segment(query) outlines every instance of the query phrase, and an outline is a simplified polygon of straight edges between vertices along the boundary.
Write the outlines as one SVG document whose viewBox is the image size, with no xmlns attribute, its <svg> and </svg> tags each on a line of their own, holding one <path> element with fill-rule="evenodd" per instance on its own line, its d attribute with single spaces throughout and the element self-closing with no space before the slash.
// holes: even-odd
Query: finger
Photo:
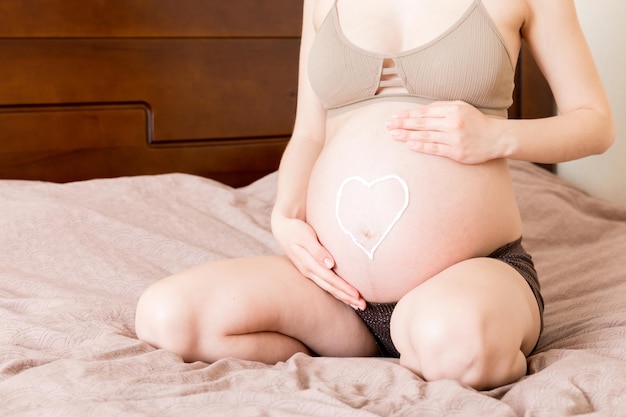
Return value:
<svg viewBox="0 0 626 417">
<path fill-rule="evenodd" d="M 339 288 L 339 286 L 342 284 L 334 279 L 331 280 L 327 277 L 323 278 L 313 273 L 310 278 L 321 288 L 336 298 L 340 301 L 351 306 L 360 308 L 365 309 L 365 303 L 363 299 L 359 296 L 356 297 Z M 337 277 L 340 281 L 344 281 L 341 278 Z"/>
<path fill-rule="evenodd" d="M 458 160 L 458 156 L 452 151 L 451 147 L 443 144 L 434 142 L 414 141 L 408 141 L 407 144 L 408 148 L 413 151 L 426 154 L 439 156 L 444 157 L 455 160 Z"/>
<path fill-rule="evenodd" d="M 409 109 L 399 111 L 393 114 L 391 118 L 392 120 L 418 118 L 438 118 L 445 117 L 451 106 L 458 106 L 459 103 L 442 101 L 443 102 L 436 102 L 426 105 L 418 105 Z"/>
<path fill-rule="evenodd" d="M 431 114 L 435 115 L 437 114 L 444 115 L 450 112 L 456 112 L 460 109 L 469 105 L 465 101 L 437 101 L 433 102 L 427 106 L 428 110 L 427 111 Z"/>
<path fill-rule="evenodd" d="M 398 119 L 415 118 L 424 116 L 428 114 L 429 110 L 429 105 L 422 105 L 418 104 L 412 108 L 398 111 L 392 115 L 392 119 Z"/>
<path fill-rule="evenodd" d="M 315 275 L 322 279 L 340 293 L 344 294 L 347 301 L 352 304 L 359 304 L 361 300 L 360 292 L 355 288 L 334 272 L 334 271 L 322 268 L 316 271 L 313 271 Z"/>
<path fill-rule="evenodd" d="M 320 263 L 306 248 L 300 247 L 298 258 L 300 259 L 301 265 L 297 267 L 305 276 L 313 280 L 316 284 L 336 298 L 346 303 L 364 307 L 364 301 L 361 297 L 357 289 L 352 286 L 340 277 L 331 269 Z"/>
<path fill-rule="evenodd" d="M 399 129 L 395 129 L 390 132 L 391 136 L 394 140 L 406 142 L 440 143 L 442 144 L 446 144 L 445 136 L 444 132 L 432 130 L 413 130 Z"/>
<path fill-rule="evenodd" d="M 398 131 L 402 130 L 417 131 L 445 131 L 447 128 L 447 120 L 444 116 L 438 117 L 421 116 L 419 117 L 407 118 L 391 119 L 386 122 L 386 126 L 390 131 L 392 135 L 400 136 L 401 135 Z"/>
<path fill-rule="evenodd" d="M 357 306 L 364 309 L 365 303 L 358 290 L 352 286 L 339 276 L 332 270 L 335 265 L 334 259 L 328 250 L 320 243 L 314 230 L 307 225 L 310 232 L 304 240 L 305 246 L 300 247 L 303 249 L 302 259 L 306 259 L 310 268 L 311 275 L 313 275 L 329 286 L 323 288 L 345 303 Z"/>
</svg>

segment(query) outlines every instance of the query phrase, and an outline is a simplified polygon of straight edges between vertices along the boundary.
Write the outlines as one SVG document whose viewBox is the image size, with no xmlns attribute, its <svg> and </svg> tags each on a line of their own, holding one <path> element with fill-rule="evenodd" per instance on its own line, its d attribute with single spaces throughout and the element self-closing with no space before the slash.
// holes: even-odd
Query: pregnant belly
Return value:
<svg viewBox="0 0 626 417">
<path fill-rule="evenodd" d="M 441 270 L 465 259 L 487 255 L 497 248 L 519 237 L 522 228 L 505 161 L 499 160 L 480 165 L 463 165 L 447 159 L 410 152 L 404 145 L 386 138 L 383 130 L 359 128 L 355 130 L 342 130 L 329 139 L 313 170 L 309 184 L 307 202 L 307 220 L 315 230 L 320 241 L 333 255 L 336 265 L 335 272 L 360 291 L 365 300 L 380 302 L 396 301 L 409 291 Z"/>
</svg>

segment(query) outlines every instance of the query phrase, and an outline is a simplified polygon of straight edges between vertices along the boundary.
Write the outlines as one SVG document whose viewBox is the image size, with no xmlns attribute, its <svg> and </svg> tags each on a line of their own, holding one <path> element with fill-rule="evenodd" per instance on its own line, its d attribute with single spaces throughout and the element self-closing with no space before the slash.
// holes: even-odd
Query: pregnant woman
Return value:
<svg viewBox="0 0 626 417">
<path fill-rule="evenodd" d="M 554 163 L 605 151 L 613 141 L 614 129 L 608 102 L 580 28 L 572 0 L 305 0 L 301 49 L 298 107 L 294 132 L 280 165 L 277 198 L 272 216 L 272 230 L 285 255 L 232 259 L 202 265 L 157 282 L 147 290 L 138 303 L 136 326 L 138 337 L 156 346 L 172 350 L 187 360 L 213 361 L 230 356 L 271 363 L 284 360 L 298 352 L 331 356 L 391 356 L 426 380 L 450 378 L 482 390 L 512 382 L 526 374 L 526 356 L 532 352 L 541 333 L 543 304 L 533 263 L 521 244 L 522 226 L 508 171 L 507 159 Z M 507 108 L 511 105 L 516 58 L 524 38 L 553 89 L 560 115 L 540 120 L 506 120 Z"/>
</svg>

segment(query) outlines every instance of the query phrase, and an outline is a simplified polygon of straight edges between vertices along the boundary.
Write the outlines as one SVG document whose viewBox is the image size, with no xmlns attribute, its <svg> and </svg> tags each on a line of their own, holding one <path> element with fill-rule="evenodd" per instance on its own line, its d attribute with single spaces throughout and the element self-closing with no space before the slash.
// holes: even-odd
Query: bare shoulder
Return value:
<svg viewBox="0 0 626 417">
<path fill-rule="evenodd" d="M 566 44 L 570 47 L 576 45 L 580 47 L 584 47 L 585 43 L 576 12 L 576 8 L 573 0 L 522 0 L 526 5 L 527 12 L 525 20 L 522 30 L 522 34 L 531 46 L 531 50 L 539 50 L 557 46 L 562 47 Z"/>
<path fill-rule="evenodd" d="M 520 2 L 525 3 L 526 7 L 530 10 L 534 12 L 542 11 L 547 12 L 557 12 L 559 11 L 564 12 L 571 11 L 575 10 L 575 5 L 574 0 L 551 0 L 550 2 L 539 0 L 520 0 Z"/>
<path fill-rule="evenodd" d="M 572 26 L 576 27 L 578 24 L 575 5 L 573 0 L 552 0 L 548 1 L 542 0 L 522 0 L 525 5 L 527 10 L 526 23 L 526 30 L 531 31 L 537 27 Z"/>
</svg>

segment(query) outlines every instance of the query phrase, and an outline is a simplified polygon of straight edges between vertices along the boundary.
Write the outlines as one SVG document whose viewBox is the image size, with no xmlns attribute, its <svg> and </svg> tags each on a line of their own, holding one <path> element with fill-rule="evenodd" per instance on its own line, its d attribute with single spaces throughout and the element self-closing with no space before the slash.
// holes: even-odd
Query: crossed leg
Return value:
<svg viewBox="0 0 626 417">
<path fill-rule="evenodd" d="M 188 361 L 201 360 L 210 363 L 228 356 L 273 363 L 286 360 L 297 352 L 315 353 L 326 356 L 374 356 L 377 352 L 377 346 L 367 328 L 354 311 L 302 276 L 287 258 L 275 256 L 226 260 L 202 265 L 156 282 L 142 296 L 137 306 L 136 330 L 138 337 L 154 345 L 177 353 Z M 400 363 L 427 380 L 454 379 L 479 389 L 494 387 L 516 381 L 526 373 L 526 355 L 532 351 L 540 332 L 540 318 L 536 301 L 526 281 L 510 266 L 500 261 L 487 258 L 478 258 L 465 261 L 451 267 L 420 285 L 401 299 L 392 315 L 391 332 L 394 343 L 401 354 Z"/>
<path fill-rule="evenodd" d="M 487 258 L 478 258 L 464 261 L 449 268 L 425 282 L 402 298 L 394 311 L 391 321 L 391 336 L 401 356 L 399 362 L 427 380 L 454 379 L 478 389 L 492 388 L 513 382 L 525 375 L 527 368 L 526 357 L 533 349 L 540 334 L 540 318 L 537 302 L 529 286 L 520 274 L 510 266 L 498 260 Z"/>
<path fill-rule="evenodd" d="M 161 280 L 149 287 L 138 302 L 136 317 L 136 333 L 139 338 L 155 346 L 175 352 L 188 361 L 200 360 L 210 362 L 227 357 L 234 357 L 271 363 L 285 360 L 298 352 L 314 353 L 327 356 L 371 356 L 377 352 L 376 345 L 367 328 L 353 310 L 301 275 L 287 258 L 277 256 L 225 260 L 202 265 Z"/>
</svg>

